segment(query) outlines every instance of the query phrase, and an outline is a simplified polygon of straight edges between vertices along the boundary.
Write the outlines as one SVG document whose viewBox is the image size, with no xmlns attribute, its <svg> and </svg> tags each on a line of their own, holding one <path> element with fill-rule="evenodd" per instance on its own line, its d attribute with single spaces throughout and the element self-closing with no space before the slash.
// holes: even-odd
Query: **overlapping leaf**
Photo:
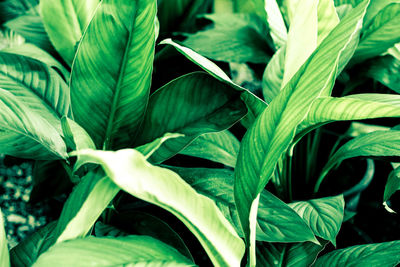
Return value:
<svg viewBox="0 0 400 267">
<path fill-rule="evenodd" d="M 314 199 L 306 201 L 301 201 L 288 204 L 306 221 L 309 226 L 313 231 L 315 235 L 320 237 L 331 242 L 336 246 L 336 237 L 343 221 L 344 211 L 344 200 L 342 195 L 334 197 L 328 197 L 320 199 Z"/>
<path fill-rule="evenodd" d="M 384 202 L 388 201 L 393 194 L 397 191 L 400 190 L 400 168 L 398 167 L 393 170 L 390 173 L 385 187 L 383 199 Z"/>
<path fill-rule="evenodd" d="M 266 0 L 265 3 L 265 9 L 267 16 L 268 26 L 270 29 L 270 33 L 275 45 L 276 50 L 277 50 L 285 44 L 287 39 L 287 29 L 282 15 L 280 11 L 279 6 L 276 0 Z"/>
<path fill-rule="evenodd" d="M 206 159 L 224 164 L 233 168 L 235 167 L 238 152 L 240 147 L 240 143 L 234 135 L 227 130 L 225 130 L 220 132 L 203 134 L 198 137 L 188 146 L 179 153 L 182 154 Z"/>
<path fill-rule="evenodd" d="M 236 168 L 235 191 L 235 198 L 246 239 L 249 243 L 250 237 L 250 223 L 255 220 L 255 210 L 253 217 L 249 219 L 251 206 L 256 209 L 255 201 L 268 182 L 281 155 L 285 152 L 293 138 L 297 127 L 305 118 L 312 103 L 323 93 L 330 92 L 336 75 L 336 71 L 340 61 L 344 61 L 343 56 L 349 57 L 348 49 L 353 50 L 354 46 L 348 46 L 361 29 L 362 21 L 369 1 L 364 1 L 341 21 L 324 40 L 310 58 L 296 74 L 276 98 L 272 101 L 270 105 L 259 117 L 243 138 Z"/>
<path fill-rule="evenodd" d="M 366 75 L 381 83 L 399 94 L 400 92 L 400 59 L 388 55 L 373 61 Z"/>
<path fill-rule="evenodd" d="M 82 36 L 94 13 L 94 12 L 100 1 L 98 0 L 88 0 L 84 1 L 76 0 L 42 0 L 40 3 L 40 11 L 46 31 L 48 34 L 51 41 L 59 53 L 68 64 L 71 65 L 74 57 L 77 45 Z"/>
<path fill-rule="evenodd" d="M 179 133 L 185 136 L 166 141 L 164 145 L 157 150 L 151 159 L 154 162 L 161 162 L 174 155 L 181 150 L 198 136 L 204 133 L 220 131 L 228 128 L 241 119 L 246 113 L 246 108 L 240 97 L 239 93 L 205 73 L 192 73 L 176 79 L 161 88 L 151 95 L 142 128 L 143 130 L 136 140 L 136 145 L 140 145 L 151 141 L 162 136 L 166 133 Z"/>
<path fill-rule="evenodd" d="M 9 267 L 10 265 L 10 260 L 7 242 L 6 235 L 4 227 L 4 222 L 3 215 L 0 208 L 0 266 L 5 267 Z"/>
<path fill-rule="evenodd" d="M 154 29 L 156 6 L 156 0 L 137 1 L 125 1 L 106 0 L 101 2 L 79 45 L 72 69 L 70 85 L 72 106 L 76 121 L 83 126 L 93 139 L 98 148 L 106 147 L 106 149 L 130 145 L 141 121 L 147 104 L 152 72 L 155 36 Z"/>
<path fill-rule="evenodd" d="M 126 266 L 130 265 L 177 266 L 195 266 L 194 263 L 187 259 L 174 249 L 167 245 L 153 238 L 145 236 L 129 236 L 125 237 L 112 238 L 102 237 L 90 237 L 64 242 L 56 245 L 48 251 L 40 256 L 33 266 L 38 267 L 43 266 L 86 266 L 89 264 L 97 266 Z"/>
<path fill-rule="evenodd" d="M 153 166 L 147 162 L 145 157 L 134 149 L 126 149 L 114 152 L 108 151 L 80 150 L 79 153 L 88 162 L 101 164 L 109 177 L 122 189 L 136 197 L 162 207 L 176 216 L 187 226 L 198 239 L 213 262 L 217 266 L 240 266 L 240 262 L 244 252 L 244 246 L 243 242 L 237 235 L 230 223 L 226 220 L 212 200 L 199 194 L 175 173 L 167 169 Z"/>
</svg>

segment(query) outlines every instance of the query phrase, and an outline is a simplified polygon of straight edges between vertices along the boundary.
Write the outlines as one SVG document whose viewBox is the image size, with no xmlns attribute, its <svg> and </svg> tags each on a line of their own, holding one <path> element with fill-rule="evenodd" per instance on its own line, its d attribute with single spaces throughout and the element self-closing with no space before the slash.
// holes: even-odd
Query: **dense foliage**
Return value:
<svg viewBox="0 0 400 267">
<path fill-rule="evenodd" d="M 34 160 L 34 186 L 44 193 L 35 200 L 68 195 L 58 220 L 50 223 L 9 251 L 0 213 L 0 266 L 118 266 L 122 265 L 161 266 L 294 266 L 394 266 L 400 262 L 400 241 L 364 244 L 334 250 L 341 224 L 355 216 L 361 192 L 371 180 L 374 160 L 386 160 L 392 165 L 382 197 L 383 205 L 392 213 L 391 199 L 400 187 L 400 137 L 397 119 L 400 115 L 400 26 L 400 5 L 398 1 L 362 0 L 158 0 L 5 0 L 0 3 L 2 30 L 0 60 L 0 152 L 14 157 Z M 351 176 L 363 180 L 350 190 L 334 180 L 349 180 Z M 354 174 L 349 173 L 345 163 L 352 158 L 360 158 Z M 341 172 L 331 175 L 340 164 Z"/>
</svg>

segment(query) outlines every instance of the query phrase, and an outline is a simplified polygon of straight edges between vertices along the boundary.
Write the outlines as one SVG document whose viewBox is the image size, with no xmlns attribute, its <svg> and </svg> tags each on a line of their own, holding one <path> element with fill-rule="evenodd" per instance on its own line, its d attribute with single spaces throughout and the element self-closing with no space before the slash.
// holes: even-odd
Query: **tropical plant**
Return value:
<svg viewBox="0 0 400 267">
<path fill-rule="evenodd" d="M 106 266 L 139 264 L 153 266 L 239 266 L 244 263 L 250 266 L 363 266 L 367 265 L 394 266 L 400 262 L 400 241 L 361 245 L 331 251 L 319 257 L 319 253 L 330 243 L 336 246 L 336 237 L 345 218 L 345 200 L 343 194 L 327 195 L 319 189 L 332 169 L 348 158 L 369 157 L 393 160 L 400 155 L 398 127 L 379 127 L 368 124 L 355 124 L 329 148 L 326 165 L 321 169 L 315 162 L 325 147 L 321 142 L 329 122 L 400 117 L 400 98 L 397 93 L 358 91 L 366 76 L 379 81 L 385 89 L 398 90 L 396 83 L 400 36 L 398 25 L 400 4 L 395 1 L 264 0 L 242 1 L 159 1 L 157 18 L 157 0 L 91 0 L 39 1 L 21 0 L 19 6 L 5 0 L 4 46 L 0 54 L 0 113 L 0 152 L 15 157 L 35 160 L 34 191 L 37 199 L 62 194 L 69 195 L 58 220 L 50 223 L 8 252 L 2 219 L 0 215 L 0 266 L 85 266 L 89 264 Z M 385 203 L 399 188 L 399 167 L 389 175 L 384 195 Z M 299 192 L 295 186 L 295 172 L 302 163 L 305 169 L 304 182 L 309 191 Z M 248 71 L 255 77 L 253 84 L 239 84 L 241 77 L 225 74 L 230 70 Z M 215 12 L 201 17 L 213 23 L 196 33 L 196 14 L 209 12 L 212 5 Z M 362 64 L 368 70 L 355 77 L 351 76 Z M 158 42 L 159 38 L 179 36 L 184 35 L 180 42 L 169 38 Z M 261 72 L 262 80 L 256 81 Z"/>
</svg>

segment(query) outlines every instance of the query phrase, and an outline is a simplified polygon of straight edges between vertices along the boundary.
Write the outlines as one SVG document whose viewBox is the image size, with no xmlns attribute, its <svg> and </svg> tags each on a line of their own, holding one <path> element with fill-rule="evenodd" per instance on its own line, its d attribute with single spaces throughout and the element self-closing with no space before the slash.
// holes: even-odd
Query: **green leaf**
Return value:
<svg viewBox="0 0 400 267">
<path fill-rule="evenodd" d="M 378 81 L 392 90 L 400 94 L 400 60 L 394 57 L 390 56 L 384 56 L 374 60 L 367 73 L 366 74 L 367 76 L 372 78 L 377 81 Z"/>
<path fill-rule="evenodd" d="M 85 130 L 79 125 L 74 121 L 64 116 L 61 120 L 62 128 L 64 135 L 64 139 L 70 143 L 72 145 L 69 147 L 73 150 L 78 150 L 90 148 L 91 149 L 95 149 L 95 145 L 94 145 L 93 141 Z"/>
<path fill-rule="evenodd" d="M 374 18 L 370 25 L 364 30 L 358 47 L 354 56 L 354 62 L 360 62 L 372 57 L 377 56 L 383 53 L 395 44 L 400 41 L 400 27 L 397 26 L 400 24 L 400 3 L 392 3 L 381 10 Z"/>
<path fill-rule="evenodd" d="M 265 8 L 264 6 L 267 16 L 268 26 L 270 29 L 270 33 L 274 43 L 277 50 L 285 44 L 287 39 L 287 29 L 282 15 L 280 11 L 279 6 L 276 0 L 265 0 Z"/>
<path fill-rule="evenodd" d="M 71 266 L 82 267 L 90 265 L 97 266 L 126 266 L 130 265 L 166 266 L 194 266 L 196 265 L 180 254 L 174 249 L 163 243 L 153 238 L 145 236 L 128 236 L 126 237 L 111 238 L 103 237 L 89 237 L 61 243 L 54 246 L 48 251 L 40 256 L 33 266 L 37 267 L 46 266 Z"/>
<path fill-rule="evenodd" d="M 20 101 L 12 93 L 0 88 L 0 149 L 1 153 L 23 158 L 44 159 L 48 160 L 53 159 L 66 158 L 67 154 L 65 144 L 57 130 L 47 120 L 42 117 L 40 113 L 27 107 L 24 102 Z M 45 113 L 46 109 L 41 111 Z"/>
<path fill-rule="evenodd" d="M 39 4 L 39 0 L 21 0 L 17 1 L 13 0 L 5 0 L 0 2 L 0 16 L 1 24 L 14 18 L 24 14 L 31 9 Z"/>
<path fill-rule="evenodd" d="M 6 22 L 4 26 L 14 31 L 24 37 L 26 41 L 32 43 L 38 47 L 48 52 L 55 51 L 48 37 L 46 32 L 41 18 L 38 11 L 38 6 L 35 6 L 24 14 Z"/>
<path fill-rule="evenodd" d="M 137 1 L 123 0 L 124 1 L 104 0 L 100 4 L 79 45 L 72 69 L 70 85 L 72 106 L 76 121 L 85 128 L 98 148 L 106 147 L 106 149 L 124 147 L 130 144 L 142 120 L 147 103 L 150 86 L 152 70 L 155 38 L 154 31 L 156 0 Z"/>
<path fill-rule="evenodd" d="M 391 157 L 400 156 L 400 131 L 394 130 L 390 130 L 388 131 L 377 131 L 357 137 L 349 141 L 340 148 L 333 156 L 329 158 L 329 160 L 321 172 L 315 187 L 315 191 L 318 190 L 321 183 L 331 169 L 340 164 L 343 160 L 356 157 Z"/>
<path fill-rule="evenodd" d="M 390 242 L 380 243 L 364 245 L 360 245 L 338 250 L 335 250 L 317 259 L 314 266 L 317 267 L 328 266 L 337 267 L 346 265 L 347 266 L 361 267 L 366 266 L 374 266 L 389 267 L 396 266 L 400 261 L 400 241 L 394 241 Z"/>
<path fill-rule="evenodd" d="M 143 155 L 132 149 L 126 149 L 113 152 L 107 151 L 82 150 L 77 153 L 86 158 L 87 162 L 101 164 L 105 170 L 106 174 L 119 186 L 125 191 L 136 197 L 161 207 L 172 213 L 186 225 L 199 240 L 214 264 L 217 266 L 240 266 L 240 262 L 244 252 L 244 246 L 243 242 L 237 235 L 230 223 L 225 219 L 212 200 L 199 194 L 179 177 L 177 174 L 167 169 L 154 166 L 148 163 Z"/>
<path fill-rule="evenodd" d="M 166 39 L 159 43 L 162 44 L 168 44 L 173 46 L 177 51 L 181 53 L 190 60 L 197 65 L 217 79 L 231 86 L 238 91 L 243 92 L 242 97 L 246 104 L 251 114 L 256 117 L 267 107 L 266 103 L 259 98 L 248 90 L 234 83 L 216 64 L 199 54 L 189 48 L 180 45 L 176 43 L 170 39 Z"/>
<path fill-rule="evenodd" d="M 141 153 L 147 158 L 151 156 L 156 150 L 160 148 L 163 143 L 167 140 L 173 138 L 184 137 L 184 135 L 175 133 L 167 133 L 151 142 L 135 148 L 137 150 Z"/>
<path fill-rule="evenodd" d="M 336 237 L 340 229 L 340 227 L 343 221 L 344 211 L 344 202 L 343 195 L 332 197 L 327 197 L 318 199 L 314 199 L 306 201 L 301 201 L 288 204 L 306 221 L 309 226 L 313 231 L 315 235 L 320 237 L 331 242 L 336 246 Z"/>
<path fill-rule="evenodd" d="M 234 8 L 235 12 L 246 13 L 255 13 L 263 19 L 266 19 L 266 12 L 264 8 L 264 1 L 262 0 L 233 0 L 234 4 Z"/>
<path fill-rule="evenodd" d="M 293 266 L 300 267 L 304 266 L 305 267 L 312 266 L 312 264 L 316 259 L 319 253 L 323 250 L 324 246 L 318 245 L 314 243 L 310 242 L 297 243 L 293 244 L 265 243 L 257 243 L 257 263 L 261 266 L 286 266 L 288 267 Z"/>
<path fill-rule="evenodd" d="M 139 135 L 136 140 L 136 145 L 144 144 L 162 136 L 166 133 L 179 133 L 184 135 L 184 137 L 175 138 L 166 141 L 151 157 L 151 162 L 161 162 L 176 154 L 197 137 L 203 133 L 220 131 L 228 128 L 241 119 L 246 113 L 246 108 L 240 97 L 239 93 L 205 73 L 198 72 L 185 75 L 172 81 L 155 92 L 151 95 L 142 127 L 143 131 Z"/>
<path fill-rule="evenodd" d="M 316 241 L 315 237 L 309 227 L 295 211 L 282 201 L 267 191 L 263 191 L 260 199 L 260 203 L 257 221 L 258 222 L 256 239 L 260 241 L 273 242 L 289 242 Z M 233 187 L 234 181 L 233 176 L 233 172 L 224 169 L 182 168 L 168 167 L 176 172 L 198 192 L 214 200 L 224 215 L 232 224 L 240 235 L 243 236 L 243 232 L 240 228 L 240 223 L 234 201 L 233 192 Z"/>
<path fill-rule="evenodd" d="M 55 243 L 59 243 L 68 240 L 86 236 L 98 218 L 119 191 L 119 187 L 113 183 L 110 179 L 101 172 L 89 172 L 74 189 L 64 205 L 62 212 L 55 228 L 52 232 L 51 238 L 47 239 L 43 247 L 41 252 L 45 251 Z"/>
<path fill-rule="evenodd" d="M 267 38 L 268 29 L 266 27 L 265 22 L 255 15 L 245 14 L 232 14 L 227 13 L 223 14 L 214 14 L 204 15 L 203 18 L 212 21 L 212 26 L 193 34 L 188 35 L 187 39 L 182 43 L 200 54 L 214 60 L 221 61 L 241 63 L 251 62 L 252 63 L 265 63 L 269 60 L 268 49 L 268 42 L 271 42 Z"/>
<path fill-rule="evenodd" d="M 44 26 L 52 43 L 58 52 L 60 54 L 67 64 L 71 65 L 74 58 L 76 45 L 80 40 L 96 9 L 100 1 L 98 0 L 88 0 L 84 1 L 76 0 L 40 0 L 40 11 L 43 21 Z"/>
<path fill-rule="evenodd" d="M 388 201 L 393 194 L 397 191 L 400 190 L 400 167 L 397 167 L 397 168 L 391 171 L 388 178 L 385 188 L 384 192 L 383 201 L 384 202 Z"/>
<path fill-rule="evenodd" d="M 339 22 L 340 21 L 337 13 L 335 8 L 334 1 L 332 0 L 319 0 L 318 5 L 318 44 L 319 44 L 323 41 Z"/>
<path fill-rule="evenodd" d="M 286 48 L 287 47 L 283 46 L 273 55 L 271 59 L 268 63 L 263 75 L 262 84 L 263 95 L 266 102 L 270 103 L 279 93 L 283 84 L 283 78 L 285 66 L 285 56 Z"/>
<path fill-rule="evenodd" d="M 237 155 L 240 147 L 240 143 L 234 135 L 227 130 L 219 132 L 202 134 L 198 137 L 188 146 L 178 153 L 185 155 L 207 159 L 213 161 L 224 164 L 227 166 L 234 168 L 236 164 Z"/>
<path fill-rule="evenodd" d="M 4 227 L 4 222 L 3 215 L 0 208 L 0 266 L 5 267 L 9 267 L 10 265 L 10 260 L 7 241 L 5 230 Z"/>
<path fill-rule="evenodd" d="M 313 102 L 322 94 L 330 93 L 340 61 L 344 62 L 343 55 L 348 56 L 348 49 L 352 49 L 352 40 L 359 32 L 368 2 L 366 0 L 346 16 L 322 42 L 313 54 L 280 93 L 271 103 L 258 118 L 244 136 L 239 154 L 235 172 L 235 200 L 247 243 L 250 239 L 250 223 L 254 222 L 255 216 L 249 218 L 252 206 L 256 211 L 256 200 L 268 182 L 281 156 L 288 148 L 293 139 L 297 127 L 305 118 Z M 250 254 L 254 259 L 254 249 Z M 252 228 L 252 235 L 256 234 Z M 254 248 L 254 244 L 248 243 L 250 245 Z"/>
<path fill-rule="evenodd" d="M 55 226 L 57 222 L 52 222 L 36 231 L 30 236 L 21 242 L 10 251 L 10 258 L 12 266 L 21 267 L 32 266 L 35 261 L 40 254 L 39 252 L 42 245 L 45 240 L 49 237 Z"/>
<path fill-rule="evenodd" d="M 183 255 L 189 259 L 194 260 L 190 252 L 185 243 L 179 235 L 165 222 L 159 218 L 154 216 L 147 213 L 136 211 L 128 210 L 123 212 L 117 212 L 112 214 L 110 222 L 114 225 L 128 233 L 135 234 L 144 235 L 152 237 L 176 249 Z"/>
</svg>

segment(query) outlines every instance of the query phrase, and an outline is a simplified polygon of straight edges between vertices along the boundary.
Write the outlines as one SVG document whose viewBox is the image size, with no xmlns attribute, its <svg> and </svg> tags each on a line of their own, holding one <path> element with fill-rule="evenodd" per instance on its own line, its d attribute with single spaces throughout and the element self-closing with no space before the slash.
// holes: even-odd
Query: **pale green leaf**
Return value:
<svg viewBox="0 0 400 267">
<path fill-rule="evenodd" d="M 400 43 L 398 43 L 396 44 L 387 51 L 388 53 L 389 54 L 396 58 L 398 60 L 400 60 Z"/>
<path fill-rule="evenodd" d="M 65 143 L 56 128 L 45 119 L 41 115 L 37 110 L 33 110 L 26 106 L 25 102 L 18 100 L 17 97 L 8 91 L 0 88 L 0 152 L 17 157 L 37 159 L 55 159 L 64 158 L 67 156 Z M 45 109 L 41 112 L 47 112 Z"/>
<path fill-rule="evenodd" d="M 4 222 L 3 215 L 0 208 L 0 266 L 5 267 L 9 267 L 10 265 L 10 260 L 7 241 L 5 230 L 4 227 Z"/>
<path fill-rule="evenodd" d="M 353 38 L 359 34 L 368 2 L 366 0 L 346 16 L 331 32 L 322 42 L 313 54 L 259 117 L 245 135 L 242 142 L 235 171 L 235 200 L 246 239 L 250 240 L 250 222 L 254 221 L 256 217 L 250 217 L 250 208 L 268 182 L 281 156 L 288 148 L 293 139 L 297 126 L 304 120 L 312 104 L 319 96 L 330 92 L 337 73 L 337 68 L 343 56 L 348 54 L 348 49 L 354 49 L 351 45 Z M 252 235 L 256 233 L 251 229 Z"/>
<path fill-rule="evenodd" d="M 339 148 L 326 164 L 321 173 L 319 177 L 315 187 L 315 191 L 317 191 L 321 183 L 331 169 L 340 164 L 343 160 L 356 157 L 391 157 L 400 156 L 400 131 L 396 130 L 390 130 L 388 131 L 377 131 L 357 137 L 349 141 L 345 144 Z"/>
<path fill-rule="evenodd" d="M 79 125 L 74 121 L 64 116 L 61 120 L 64 137 L 66 141 L 69 140 L 74 145 L 70 147 L 73 150 L 78 150 L 90 148 L 91 149 L 95 149 L 95 145 L 94 145 L 93 141 L 85 130 Z"/>
<path fill-rule="evenodd" d="M 233 0 L 234 6 L 234 10 L 235 12 L 246 13 L 254 13 L 258 15 L 261 18 L 265 20 L 267 15 L 265 10 L 264 7 L 264 0 Z"/>
<path fill-rule="evenodd" d="M 280 11 L 279 6 L 276 0 L 265 0 L 265 9 L 267 16 L 268 27 L 270 28 L 270 33 L 273 40 L 276 48 L 277 50 L 285 44 L 287 39 L 287 29 L 282 15 Z"/>
<path fill-rule="evenodd" d="M 295 211 L 282 201 L 267 191 L 263 191 L 261 195 L 257 221 L 257 234 L 256 238 L 258 241 L 275 242 L 289 242 L 316 241 L 315 237 L 309 227 Z M 227 219 L 232 223 L 238 233 L 243 237 L 243 233 L 240 227 L 240 223 L 234 202 L 233 189 L 234 180 L 233 179 L 233 172 L 225 169 L 185 168 L 168 167 L 176 172 L 198 192 L 214 200 L 219 208 Z"/>
<path fill-rule="evenodd" d="M 301 201 L 288 204 L 304 219 L 313 231 L 315 235 L 329 241 L 334 245 L 336 245 L 336 237 L 340 229 L 341 225 L 343 221 L 344 211 L 344 200 L 342 195 L 332 197 L 327 197 L 318 199 L 314 199 L 306 201 Z"/>
<path fill-rule="evenodd" d="M 176 154 L 197 137 L 203 133 L 220 131 L 228 128 L 241 119 L 246 113 L 246 107 L 240 98 L 240 93 L 232 89 L 226 84 L 222 83 L 205 73 L 198 72 L 185 75 L 172 81 L 155 92 L 151 95 L 142 127 L 143 130 L 136 139 L 136 145 L 144 144 L 162 136 L 166 133 L 179 133 L 185 136 L 168 140 L 151 156 L 151 162 L 161 162 Z"/>
<path fill-rule="evenodd" d="M 388 201 L 393 194 L 397 191 L 400 190 L 400 167 L 398 167 L 396 168 L 390 172 L 385 188 L 384 192 L 383 201 L 384 202 Z"/>
<path fill-rule="evenodd" d="M 106 174 L 119 186 L 125 191 L 136 197 L 162 207 L 173 214 L 183 222 L 198 239 L 213 262 L 217 266 L 240 266 L 240 262 L 244 252 L 244 244 L 228 221 L 226 220 L 213 201 L 206 197 L 197 193 L 192 187 L 186 183 L 175 173 L 167 169 L 154 166 L 148 163 L 143 155 L 132 149 L 125 149 L 114 152 L 106 151 L 83 150 L 78 152 L 81 156 L 86 158 L 87 162 L 96 163 L 101 164 L 105 170 Z"/>
<path fill-rule="evenodd" d="M 22 36 L 15 32 L 9 29 L 5 28 L 0 30 L 0 50 L 4 51 L 4 50 L 9 48 L 18 46 L 17 47 L 24 44 L 25 42 L 25 38 L 22 37 Z M 0 4 L 1 6 L 1 2 Z"/>
<path fill-rule="evenodd" d="M 213 161 L 224 164 L 227 166 L 234 168 L 236 164 L 237 155 L 240 147 L 240 143 L 234 135 L 227 130 L 219 132 L 202 134 L 198 137 L 188 146 L 178 153 L 185 155 L 207 159 Z"/>
<path fill-rule="evenodd" d="M 179 266 L 196 266 L 192 262 L 183 256 L 177 251 L 169 246 L 153 238 L 145 236 L 129 236 L 125 237 L 112 238 L 104 237 L 90 237 L 64 242 L 56 245 L 40 256 L 33 266 L 36 267 L 58 266 L 62 267 L 73 266 L 79 267 L 94 266 Z"/>
<path fill-rule="evenodd" d="M 206 19 L 212 21 L 212 25 L 203 30 L 193 34 L 189 34 L 183 43 L 185 46 L 190 48 L 202 55 L 214 60 L 239 63 L 265 63 L 269 60 L 268 49 L 268 31 L 265 22 L 255 15 L 245 14 L 232 14 L 226 13 L 224 14 L 211 14 L 202 16 Z"/>
<path fill-rule="evenodd" d="M 173 138 L 184 137 L 184 135 L 175 133 L 167 133 L 151 142 L 140 146 L 135 148 L 137 150 L 141 153 L 147 158 L 151 156 L 157 149 L 159 149 L 162 144 L 167 140 Z"/>
<path fill-rule="evenodd" d="M 317 41 L 319 45 L 327 36 L 332 30 L 339 22 L 340 21 L 337 13 L 335 8 L 334 1 L 332 0 L 319 0 L 318 5 L 318 36 Z"/>
<path fill-rule="evenodd" d="M 45 240 L 48 239 L 56 224 L 56 222 L 51 222 L 45 226 L 35 231 L 32 235 L 25 239 L 16 246 L 10 250 L 10 258 L 12 266 L 21 267 L 32 266 L 35 261 L 40 254 L 40 250 Z"/>
<path fill-rule="evenodd" d="M 74 59 L 76 46 L 80 40 L 96 9 L 100 1 L 98 0 L 87 0 L 83 1 L 77 0 L 40 0 L 40 11 L 43 21 L 44 26 L 52 43 L 58 52 L 60 54 L 67 64 L 71 65 Z"/>
<path fill-rule="evenodd" d="M 311 266 L 316 259 L 318 255 L 324 247 L 311 242 L 304 242 L 300 243 L 291 244 L 267 243 L 257 243 L 257 263 L 261 266 L 270 266 L 303 267 L 307 267 Z"/>
<path fill-rule="evenodd" d="M 398 263 L 400 263 L 400 241 L 391 241 L 393 242 L 378 243 L 374 244 L 360 245 L 338 250 L 335 250 L 329 253 L 328 253 L 317 259 L 314 266 L 317 267 L 327 267 L 325 266 L 336 267 L 348 266 L 359 267 L 371 266 L 390 267 L 397 266 Z"/>
<path fill-rule="evenodd" d="M 365 60 L 379 55 L 383 53 L 388 49 L 400 41 L 400 3 L 392 3 L 384 8 L 376 15 L 371 23 L 363 32 L 361 39 L 354 56 L 354 62 L 360 62 Z"/>
<path fill-rule="evenodd" d="M 89 134 L 98 148 L 104 147 L 108 149 L 117 147 L 125 147 L 131 144 L 134 136 L 143 118 L 149 94 L 152 70 L 155 38 L 154 27 L 156 4 L 156 0 L 137 1 L 125 0 L 121 1 L 111 0 L 104 0 L 100 4 L 79 45 L 72 69 L 70 85 L 71 89 L 71 100 L 75 119 Z"/>
</svg>

